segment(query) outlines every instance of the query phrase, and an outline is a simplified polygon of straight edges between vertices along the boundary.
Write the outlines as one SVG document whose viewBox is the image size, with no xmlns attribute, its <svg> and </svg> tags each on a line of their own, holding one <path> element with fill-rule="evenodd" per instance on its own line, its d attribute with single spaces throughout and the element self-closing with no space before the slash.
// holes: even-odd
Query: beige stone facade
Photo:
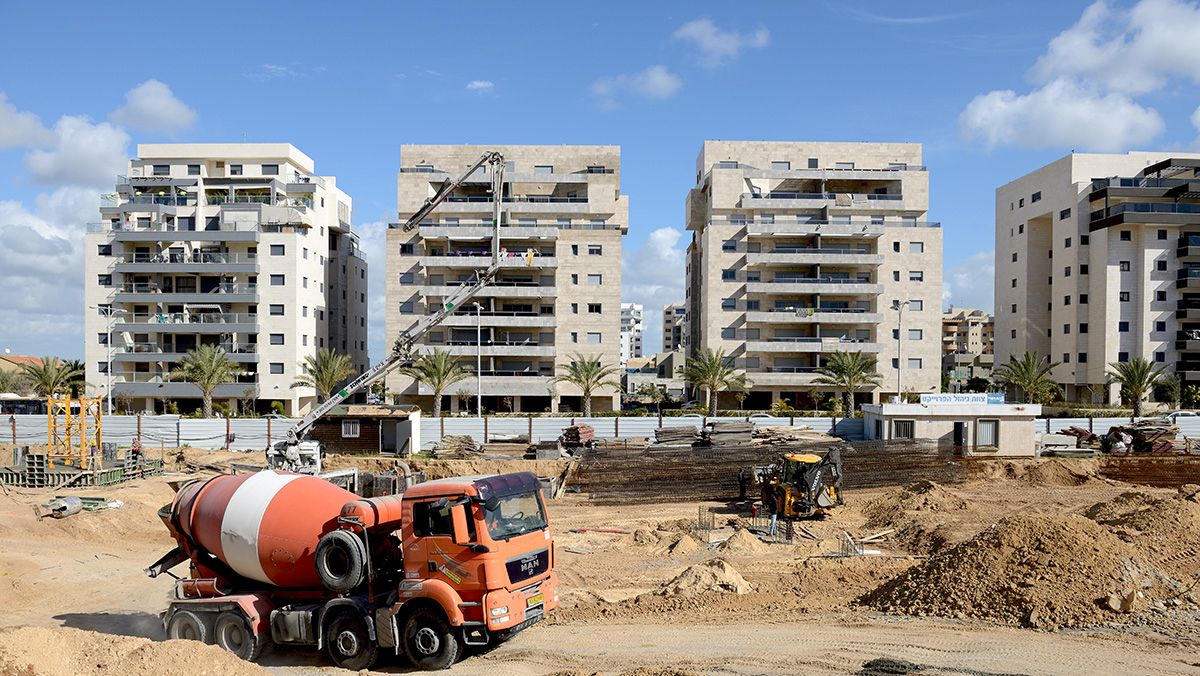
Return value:
<svg viewBox="0 0 1200 676">
<path fill-rule="evenodd" d="M 928 177 L 918 144 L 752 142 L 707 141 L 696 165 L 696 185 L 685 201 L 685 219 L 693 238 L 687 250 L 687 335 L 689 356 L 710 347 L 734 357 L 754 384 L 746 408 L 765 408 L 783 397 L 800 409 L 811 405 L 813 392 L 830 390 L 814 384 L 815 371 L 835 352 L 858 351 L 877 360 L 883 386 L 858 393 L 861 401 L 876 401 L 879 395 L 896 394 L 902 349 L 904 391 L 938 392 L 940 372 L 942 234 L 940 224 L 928 222 Z M 894 303 L 907 301 L 902 314 L 892 311 Z M 736 407 L 733 397 L 719 406 Z"/>
<path fill-rule="evenodd" d="M 686 336 L 686 303 L 677 303 L 665 305 L 662 311 L 663 337 L 663 352 L 670 352 L 684 349 Z"/>
<path fill-rule="evenodd" d="M 1068 401 L 1094 403 L 1115 400 L 1117 387 L 1107 384 L 1108 364 L 1140 356 L 1178 371 L 1185 382 L 1200 380 L 1200 341 L 1193 341 L 1191 331 L 1200 330 L 1200 289 L 1194 279 L 1200 279 L 1200 202 L 1196 196 L 1198 153 L 1132 152 L 1125 154 L 1071 154 L 996 189 L 995 282 L 996 364 L 1029 351 L 1062 363 L 1051 372 Z"/>
<path fill-rule="evenodd" d="M 469 168 L 485 151 L 498 151 L 506 158 L 501 244 L 506 253 L 535 252 L 530 266 L 522 256 L 505 259 L 497 279 L 477 296 L 482 308 L 467 307 L 425 336 L 421 350 L 444 349 L 459 357 L 464 367 L 474 372 L 481 358 L 480 383 L 485 411 L 582 410 L 580 392 L 572 386 L 550 380 L 576 355 L 599 357 L 605 366 L 620 366 L 621 240 L 628 228 L 628 197 L 620 193 L 620 148 L 615 146 L 445 146 L 407 145 L 402 147 L 397 187 L 399 221 L 403 224 L 443 183 Z M 415 229 L 406 233 L 398 224 L 387 233 L 387 335 L 398 335 L 480 268 L 490 264 L 492 202 L 489 176 L 482 168 Z M 411 379 L 394 373 L 387 380 L 390 393 L 400 401 L 430 408 L 433 393 L 421 391 Z M 461 393 L 467 393 L 474 408 L 477 377 L 451 385 L 446 408 L 457 411 Z M 592 410 L 612 410 L 620 407 L 620 392 L 608 387 L 593 393 Z"/>
<path fill-rule="evenodd" d="M 215 400 L 255 399 L 265 411 L 271 401 L 281 401 L 288 415 L 303 415 L 316 400 L 313 388 L 291 388 L 303 358 L 327 347 L 348 354 L 357 372 L 367 369 L 366 263 L 350 225 L 351 198 L 337 188 L 335 178 L 315 175 L 313 161 L 290 144 L 143 144 L 100 206 L 101 221 L 87 225 L 85 271 L 87 381 L 92 395 L 106 395 L 111 379 L 113 396 L 128 398 L 137 410 L 161 409 L 165 400 L 199 400 L 198 387 L 164 378 L 186 351 L 201 345 L 221 345 L 246 374 L 236 383 L 217 387 Z M 108 321 L 98 308 L 114 310 L 110 345 Z"/>
<path fill-rule="evenodd" d="M 975 377 L 990 378 L 994 363 L 994 316 L 980 310 L 961 308 L 952 308 L 943 313 L 942 332 L 943 370 L 949 378 L 949 392 L 964 392 L 969 379 Z"/>
</svg>

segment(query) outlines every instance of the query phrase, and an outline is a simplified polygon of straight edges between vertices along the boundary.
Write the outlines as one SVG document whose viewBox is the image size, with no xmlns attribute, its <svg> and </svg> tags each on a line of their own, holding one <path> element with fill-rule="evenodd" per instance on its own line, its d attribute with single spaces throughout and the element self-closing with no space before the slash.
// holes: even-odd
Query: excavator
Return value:
<svg viewBox="0 0 1200 676">
<path fill-rule="evenodd" d="M 444 299 L 440 307 L 423 317 L 412 327 L 398 336 L 388 357 L 374 365 L 316 407 L 287 432 L 285 439 L 267 450 L 267 468 L 306 474 L 320 474 L 322 453 L 319 442 L 304 439 L 317 420 L 355 393 L 370 385 L 397 368 L 410 365 L 415 361 L 418 340 L 475 296 L 494 279 L 501 266 L 501 259 L 508 254 L 499 248 L 505 162 L 502 153 L 491 151 L 485 153 L 460 175 L 445 181 L 403 225 L 404 232 L 410 232 L 473 174 L 486 164 L 490 175 L 493 206 L 492 255 L 490 265 L 485 269 L 477 270 L 472 278 L 462 284 Z M 531 254 L 526 254 L 526 265 L 531 264 Z"/>
<path fill-rule="evenodd" d="M 820 455 L 812 453 L 786 453 L 758 475 L 762 485 L 762 499 L 764 506 L 775 504 L 780 518 L 807 518 L 816 516 L 833 507 L 843 504 L 842 491 L 842 466 L 839 448 L 834 447 Z"/>
</svg>

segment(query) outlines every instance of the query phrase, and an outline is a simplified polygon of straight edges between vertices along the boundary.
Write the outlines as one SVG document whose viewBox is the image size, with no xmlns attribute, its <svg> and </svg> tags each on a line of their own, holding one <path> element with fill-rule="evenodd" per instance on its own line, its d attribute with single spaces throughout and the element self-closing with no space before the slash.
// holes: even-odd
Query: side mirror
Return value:
<svg viewBox="0 0 1200 676">
<path fill-rule="evenodd" d="M 500 504 L 500 499 L 493 495 L 488 498 L 483 504 L 485 508 L 489 511 L 494 511 L 499 508 Z"/>
<path fill-rule="evenodd" d="M 473 544 L 470 539 L 468 524 L 468 517 L 465 505 L 455 505 L 451 510 L 452 532 L 452 537 L 454 544 L 462 546 L 469 546 Z"/>
</svg>

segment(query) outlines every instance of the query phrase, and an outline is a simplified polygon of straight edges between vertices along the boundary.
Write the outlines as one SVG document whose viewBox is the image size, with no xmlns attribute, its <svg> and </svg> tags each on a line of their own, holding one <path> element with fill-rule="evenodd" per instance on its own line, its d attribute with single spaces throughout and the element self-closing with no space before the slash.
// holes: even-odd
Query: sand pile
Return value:
<svg viewBox="0 0 1200 676">
<path fill-rule="evenodd" d="M 701 672 L 667 667 L 640 667 L 622 672 L 617 676 L 705 676 Z M 604 676 L 603 672 L 579 670 L 560 670 L 548 674 L 545 676 Z"/>
<path fill-rule="evenodd" d="M 934 553 L 948 546 L 951 527 L 956 519 L 955 514 L 967 509 L 966 501 L 939 484 L 929 481 L 919 481 L 869 501 L 860 509 L 867 518 L 866 528 L 873 531 L 894 530 L 888 537 L 889 541 L 905 551 L 917 553 Z"/>
<path fill-rule="evenodd" d="M 701 550 L 701 545 L 688 535 L 684 534 L 675 542 L 669 546 L 667 553 L 676 558 L 690 556 Z"/>
<path fill-rule="evenodd" d="M 725 560 L 717 558 L 689 567 L 662 587 L 656 594 L 662 596 L 695 596 L 711 592 L 728 592 L 741 595 L 750 593 L 754 588 Z"/>
<path fill-rule="evenodd" d="M 1013 480 L 1041 487 L 1075 487 L 1103 481 L 1100 477 L 1101 461 L 1094 459 L 1032 459 L 1030 460 L 1001 460 L 972 463 L 972 478 L 989 481 L 1002 480 Z"/>
<path fill-rule="evenodd" d="M 270 672 L 260 666 L 247 662 L 216 646 L 193 641 L 178 641 L 155 642 L 148 639 L 109 635 L 69 628 L 26 627 L 0 634 L 0 665 L 4 669 L 1 673 L 22 676 L 109 676 L 116 673 L 125 676 L 192 676 L 202 673 L 212 676 L 267 676 Z"/>
<path fill-rule="evenodd" d="M 730 554 L 738 554 L 744 556 L 759 554 L 769 551 L 768 547 L 763 543 L 754 535 L 747 530 L 743 529 L 739 529 L 729 538 L 717 546 L 717 549 L 723 553 Z"/>
<path fill-rule="evenodd" d="M 638 528 L 631 533 L 624 535 L 617 540 L 617 544 L 623 546 L 649 546 L 658 545 L 660 541 L 659 535 L 654 531 L 647 528 Z"/>
<path fill-rule="evenodd" d="M 1089 519 L 1077 516 L 1018 516 L 1009 517 L 965 542 L 936 555 L 862 597 L 860 601 L 880 610 L 916 615 L 969 617 L 1042 628 L 1082 625 L 1116 619 L 1117 613 L 1143 610 L 1153 602 L 1173 597 L 1178 586 L 1154 567 L 1136 560 L 1134 549 Z"/>
<path fill-rule="evenodd" d="M 1102 525 L 1109 527 L 1110 531 L 1142 552 L 1154 563 L 1175 571 L 1200 569 L 1200 504 L 1195 500 L 1200 499 L 1190 487 L 1184 486 L 1176 496 L 1158 496 L 1136 491 L 1126 492 L 1109 501 L 1098 503 L 1084 511 L 1083 515 Z"/>
</svg>

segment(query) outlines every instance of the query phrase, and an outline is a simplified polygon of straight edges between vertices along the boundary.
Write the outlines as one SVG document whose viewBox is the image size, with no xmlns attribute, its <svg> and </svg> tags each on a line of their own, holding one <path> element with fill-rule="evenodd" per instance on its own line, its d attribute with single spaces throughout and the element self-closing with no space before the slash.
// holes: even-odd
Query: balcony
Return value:
<svg viewBox="0 0 1200 676">
<path fill-rule="evenodd" d="M 745 260 L 748 264 L 771 265 L 806 265 L 817 264 L 840 265 L 880 265 L 883 261 L 882 254 L 872 254 L 868 249 L 856 248 L 823 248 L 801 247 L 791 248 L 776 246 L 773 251 L 766 253 L 748 253 Z"/>
<path fill-rule="evenodd" d="M 257 283 L 222 283 L 200 292 L 194 288 L 182 289 L 178 287 L 171 289 L 164 289 L 157 283 L 126 283 L 116 287 L 115 302 L 154 302 L 163 303 L 168 302 L 191 303 L 246 303 L 257 302 Z"/>
<path fill-rule="evenodd" d="M 737 208 L 752 209 L 790 209 L 831 207 L 869 209 L 875 210 L 886 209 L 900 209 L 903 202 L 903 196 L 899 194 L 874 194 L 821 192 L 815 193 L 783 192 L 770 192 L 766 193 L 742 193 Z"/>
<path fill-rule="evenodd" d="M 807 337 L 787 338 L 773 337 L 768 340 L 746 340 L 746 353 L 819 353 L 852 352 L 861 351 L 865 353 L 872 353 L 877 352 L 881 349 L 877 343 L 850 339 Z"/>
<path fill-rule="evenodd" d="M 198 386 L 192 383 L 166 381 L 161 375 L 151 373 L 114 373 L 112 379 L 112 390 L 115 395 L 125 395 L 136 397 L 200 398 L 202 394 Z M 213 393 L 214 398 L 244 398 L 246 389 L 254 386 L 257 380 L 254 376 L 244 376 L 239 378 L 239 382 L 219 385 Z"/>
<path fill-rule="evenodd" d="M 1177 331 L 1175 347 L 1176 351 L 1200 351 L 1200 330 L 1194 329 Z"/>
<path fill-rule="evenodd" d="M 557 321 L 554 315 L 535 312 L 482 311 L 477 319 L 474 312 L 457 313 L 447 317 L 443 321 L 441 325 L 451 327 L 474 327 L 478 325 L 484 327 L 509 327 L 520 328 L 543 327 L 557 327 Z"/>
<path fill-rule="evenodd" d="M 114 346 L 112 356 L 113 362 L 174 362 L 185 356 L 186 350 L 181 352 L 176 348 L 167 348 L 157 343 L 131 343 L 120 346 Z M 257 344 L 224 343 L 220 345 L 226 352 L 229 359 L 234 362 L 241 363 L 258 363 Z"/>
<path fill-rule="evenodd" d="M 1200 288 L 1200 268 L 1182 268 L 1177 271 L 1177 280 L 1176 284 L 1177 288 L 1181 288 L 1196 289 Z"/>
<path fill-rule="evenodd" d="M 418 231 L 425 240 L 491 241 L 494 229 L 489 223 L 449 225 L 444 224 L 432 225 L 422 225 Z M 555 240 L 558 236 L 559 227 L 546 225 L 532 226 L 509 226 L 501 226 L 499 235 L 501 242 L 529 240 Z"/>
<path fill-rule="evenodd" d="M 445 349 L 452 355 L 465 357 L 480 355 L 484 357 L 555 357 L 557 348 L 552 344 L 541 344 L 535 340 L 514 341 L 498 340 L 484 340 L 478 347 L 474 340 L 447 341 Z"/>
<path fill-rule="evenodd" d="M 1185 383 L 1195 383 L 1200 382 L 1200 361 L 1192 360 L 1181 360 L 1176 362 L 1175 371 Z"/>
<path fill-rule="evenodd" d="M 884 315 L 857 308 L 791 308 L 783 309 L 746 311 L 746 323 L 789 324 L 876 324 L 882 321 Z"/>
<path fill-rule="evenodd" d="M 504 197 L 503 204 L 510 205 L 509 213 L 545 213 L 549 214 L 560 213 L 586 213 L 590 210 L 588 197 L 528 196 Z M 438 209 L 444 213 L 470 213 L 491 212 L 493 200 L 488 194 L 478 196 L 452 196 L 443 201 Z"/>
<path fill-rule="evenodd" d="M 1200 299 L 1184 299 L 1177 301 L 1176 319 L 1200 319 Z"/>
<path fill-rule="evenodd" d="M 1200 259 L 1200 234 L 1184 235 L 1180 236 L 1176 254 L 1178 258 L 1193 258 Z"/>
<path fill-rule="evenodd" d="M 132 331 L 154 333 L 235 333 L 254 332 L 258 324 L 258 315 L 245 313 L 184 312 L 180 313 L 132 313 L 118 314 L 114 326 L 114 331 Z"/>
<path fill-rule="evenodd" d="M 166 223 L 159 219 L 143 224 L 132 222 L 121 222 L 114 224 L 110 222 L 94 223 L 87 224 L 86 231 L 90 233 L 111 233 L 115 235 L 114 241 L 123 242 L 194 241 L 215 242 L 256 242 L 259 238 L 260 226 L 253 223 L 232 222 L 206 223 L 195 229 L 181 229 L 178 222 Z M 261 226 L 264 232 L 270 227 L 280 226 Z"/>
<path fill-rule="evenodd" d="M 259 270 L 256 254 L 208 253 L 178 254 L 150 254 L 138 253 L 114 256 L 116 272 L 131 273 L 198 273 L 203 271 L 197 269 L 197 265 L 231 274 L 238 273 L 257 274 Z"/>
<path fill-rule="evenodd" d="M 781 386 L 805 386 L 815 384 L 816 378 L 820 376 L 816 367 L 770 367 L 766 370 L 748 370 L 746 374 L 748 379 L 752 382 L 754 387 Z"/>
<path fill-rule="evenodd" d="M 494 282 L 480 289 L 475 296 L 481 298 L 511 298 L 518 299 L 557 298 L 557 286 L 542 286 L 535 282 Z M 444 298 L 457 290 L 461 283 L 439 285 L 423 285 L 417 287 L 418 293 L 424 297 L 435 297 Z"/>
<path fill-rule="evenodd" d="M 1166 203 L 1126 202 L 1091 212 L 1090 217 L 1090 230 L 1096 230 L 1126 223 L 1168 224 L 1185 225 L 1200 222 L 1200 204 L 1188 203 Z"/>
<path fill-rule="evenodd" d="M 777 277 L 771 281 L 746 282 L 746 292 L 753 294 L 806 294 L 875 295 L 882 293 L 883 289 L 881 284 L 871 283 L 869 279 L 857 279 L 794 277 Z"/>
<path fill-rule="evenodd" d="M 440 256 L 426 256 L 418 257 L 418 264 L 426 268 L 437 267 L 475 269 L 488 267 L 492 261 L 490 251 L 483 252 L 461 252 Z M 527 262 L 526 256 L 520 252 L 506 252 L 500 260 L 500 268 L 556 268 L 559 260 L 554 256 L 535 255 Z"/>
</svg>

